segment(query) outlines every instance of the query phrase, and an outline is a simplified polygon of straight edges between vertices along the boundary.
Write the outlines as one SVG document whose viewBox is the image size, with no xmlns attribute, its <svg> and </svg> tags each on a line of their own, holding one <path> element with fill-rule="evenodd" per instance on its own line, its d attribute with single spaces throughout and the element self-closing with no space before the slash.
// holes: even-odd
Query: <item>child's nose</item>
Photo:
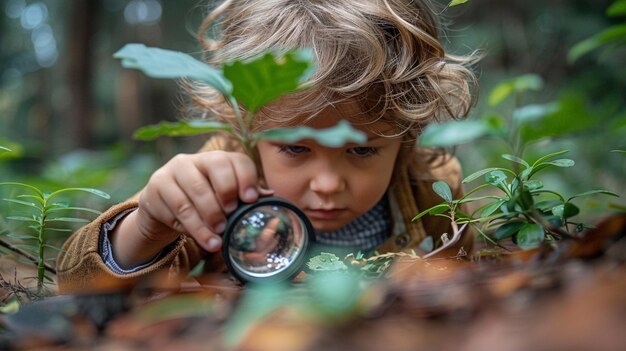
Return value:
<svg viewBox="0 0 626 351">
<path fill-rule="evenodd" d="M 315 192 L 323 194 L 329 194 L 341 192 L 346 189 L 346 181 L 344 177 L 340 174 L 332 170 L 317 170 L 311 177 L 310 185 L 310 189 Z"/>
</svg>

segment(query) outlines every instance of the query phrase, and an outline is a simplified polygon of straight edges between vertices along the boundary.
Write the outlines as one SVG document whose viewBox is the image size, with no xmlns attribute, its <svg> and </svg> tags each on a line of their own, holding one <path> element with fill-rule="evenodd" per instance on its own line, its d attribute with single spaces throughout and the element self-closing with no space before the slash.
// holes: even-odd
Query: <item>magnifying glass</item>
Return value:
<svg viewBox="0 0 626 351">
<path fill-rule="evenodd" d="M 287 200 L 276 197 L 264 197 L 253 203 L 245 204 L 238 207 L 228 218 L 223 237 L 222 252 L 228 267 L 233 275 L 242 282 L 262 282 L 284 280 L 290 279 L 300 272 L 305 260 L 310 239 L 314 236 L 314 230 L 308 218 L 299 208 Z"/>
</svg>

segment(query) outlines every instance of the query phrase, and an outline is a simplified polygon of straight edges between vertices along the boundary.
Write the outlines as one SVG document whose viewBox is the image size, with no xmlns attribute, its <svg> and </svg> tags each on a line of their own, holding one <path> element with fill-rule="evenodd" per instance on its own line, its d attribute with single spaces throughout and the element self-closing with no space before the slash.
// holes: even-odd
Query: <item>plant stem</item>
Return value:
<svg viewBox="0 0 626 351">
<path fill-rule="evenodd" d="M 48 196 L 45 196 L 43 200 L 43 204 L 39 220 L 38 233 L 38 255 L 37 286 L 37 290 L 40 294 L 43 289 L 43 285 L 45 272 L 45 268 L 44 264 L 45 260 L 44 253 L 45 255 L 45 236 L 45 222 L 47 214 L 46 208 L 48 199 Z"/>
<path fill-rule="evenodd" d="M 38 258 L 34 256 L 29 253 L 18 248 L 14 247 L 10 244 L 2 240 L 0 240 L 0 246 L 5 248 L 19 255 L 36 264 L 39 264 L 38 259 Z M 44 269 L 53 274 L 56 274 L 56 269 L 53 267 L 49 265 L 44 262 L 43 267 L 44 265 Z"/>
</svg>

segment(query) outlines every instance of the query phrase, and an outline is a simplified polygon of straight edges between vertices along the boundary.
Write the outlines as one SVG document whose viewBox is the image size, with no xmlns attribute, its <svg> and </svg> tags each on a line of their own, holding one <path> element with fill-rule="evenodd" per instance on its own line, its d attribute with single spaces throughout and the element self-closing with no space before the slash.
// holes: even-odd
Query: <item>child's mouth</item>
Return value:
<svg viewBox="0 0 626 351">
<path fill-rule="evenodd" d="M 336 219 L 340 217 L 345 213 L 346 209 L 310 209 L 305 212 L 310 219 L 317 220 L 329 220 Z"/>
</svg>

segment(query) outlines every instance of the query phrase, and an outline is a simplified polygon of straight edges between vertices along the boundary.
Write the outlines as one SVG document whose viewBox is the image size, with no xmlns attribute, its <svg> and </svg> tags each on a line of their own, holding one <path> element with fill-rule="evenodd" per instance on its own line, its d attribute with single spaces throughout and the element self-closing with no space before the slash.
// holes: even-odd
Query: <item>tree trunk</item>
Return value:
<svg viewBox="0 0 626 351">
<path fill-rule="evenodd" d="M 71 104 L 68 130 L 74 147 L 90 148 L 94 145 L 93 138 L 93 99 L 91 85 L 93 73 L 91 40 L 96 32 L 96 23 L 98 11 L 100 7 L 100 0 L 77 0 L 72 2 L 72 11 L 68 39 L 68 82 L 71 95 L 70 105 Z"/>
</svg>

